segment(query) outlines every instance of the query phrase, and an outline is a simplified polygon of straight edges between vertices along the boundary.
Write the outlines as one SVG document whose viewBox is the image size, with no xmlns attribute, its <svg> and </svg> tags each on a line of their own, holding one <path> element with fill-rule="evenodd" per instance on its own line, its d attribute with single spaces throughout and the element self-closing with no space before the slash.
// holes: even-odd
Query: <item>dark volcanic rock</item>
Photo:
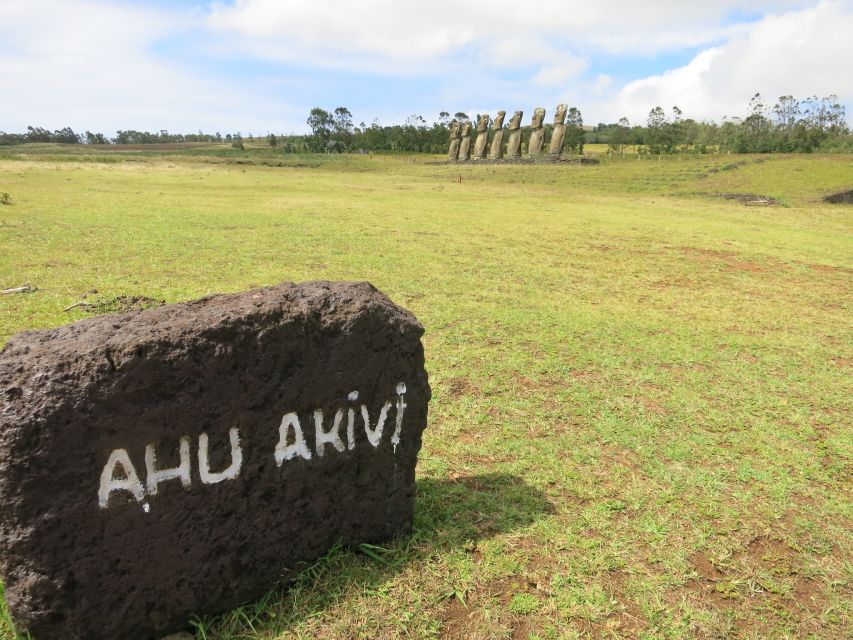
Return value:
<svg viewBox="0 0 853 640">
<path fill-rule="evenodd" d="M 831 204 L 853 204 L 853 189 L 829 195 L 824 198 L 824 201 Z"/>
<path fill-rule="evenodd" d="M 190 615 L 220 612 L 258 596 L 336 543 L 377 542 L 408 530 L 412 521 L 415 485 L 414 472 L 430 396 L 418 321 L 367 283 L 289 284 L 122 315 L 93 318 L 51 331 L 26 332 L 11 339 L 0 355 L 0 561 L 9 606 L 19 631 L 29 631 L 36 640 L 148 640 L 184 627 Z"/>
</svg>

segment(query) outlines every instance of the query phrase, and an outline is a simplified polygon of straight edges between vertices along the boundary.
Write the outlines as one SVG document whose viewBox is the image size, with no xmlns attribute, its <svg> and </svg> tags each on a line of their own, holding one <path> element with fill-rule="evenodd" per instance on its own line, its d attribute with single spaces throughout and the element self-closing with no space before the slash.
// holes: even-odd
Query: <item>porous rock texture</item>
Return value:
<svg viewBox="0 0 853 640">
<path fill-rule="evenodd" d="M 10 611 L 19 632 L 29 632 L 35 640 L 150 640 L 184 628 L 190 616 L 216 613 L 255 599 L 334 545 L 382 541 L 408 530 L 413 518 L 416 461 L 430 397 L 418 320 L 367 283 L 312 282 L 282 285 L 114 316 L 92 318 L 53 330 L 25 332 L 12 338 L 0 354 L 0 565 Z M 131 479 L 125 464 L 108 468 L 112 453 L 124 450 L 146 494 L 114 489 L 102 505 L 103 481 Z M 275 448 L 295 443 L 293 430 L 280 442 L 282 417 L 295 412 L 305 437 L 302 454 L 278 461 Z M 149 471 L 180 466 L 182 439 L 189 446 L 190 476 L 161 480 L 152 491 L 145 481 Z M 200 435 L 209 438 L 208 472 L 238 468 L 236 477 L 203 480 Z M 338 416 L 338 442 L 317 443 L 316 418 L 322 410 L 320 431 L 328 441 Z M 239 434 L 240 466 L 229 438 L 234 429 Z M 401 403 L 404 414 L 396 442 L 393 431 Z M 384 430 L 377 441 L 380 410 L 387 408 Z"/>
</svg>

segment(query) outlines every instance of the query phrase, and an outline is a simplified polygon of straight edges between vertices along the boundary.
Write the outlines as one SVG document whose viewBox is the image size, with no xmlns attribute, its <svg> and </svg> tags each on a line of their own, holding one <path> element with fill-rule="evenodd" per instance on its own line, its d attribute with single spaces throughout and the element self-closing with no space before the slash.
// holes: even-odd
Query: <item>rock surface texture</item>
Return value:
<svg viewBox="0 0 853 640">
<path fill-rule="evenodd" d="M 0 561 L 8 604 L 19 633 L 29 632 L 35 640 L 150 640 L 184 628 L 190 616 L 217 613 L 258 597 L 340 541 L 346 544 L 383 541 L 410 529 L 413 515 L 416 463 L 430 395 L 418 321 L 367 283 L 288 284 L 121 315 L 88 319 L 55 330 L 27 332 L 12 338 L 0 355 Z"/>
<path fill-rule="evenodd" d="M 566 130 L 565 120 L 567 112 L 567 105 L 563 104 L 559 104 L 555 113 L 553 126 L 554 126 L 549 149 L 549 153 L 553 155 L 558 155 L 562 153 L 565 140 Z"/>
<path fill-rule="evenodd" d="M 544 138 L 544 128 L 543 123 L 546 112 L 544 108 L 536 108 L 533 114 L 531 124 L 531 132 L 528 144 L 528 153 L 529 157 L 535 157 L 541 154 Z"/>
<path fill-rule="evenodd" d="M 510 121 L 508 127 L 509 139 L 507 147 L 507 159 L 516 160 L 521 157 L 521 144 L 522 140 L 521 123 L 523 115 L 523 111 L 516 111 Z"/>
<path fill-rule="evenodd" d="M 477 135 L 474 150 L 474 160 L 483 160 L 486 156 L 488 145 L 488 129 L 490 118 L 489 114 L 483 114 L 478 117 L 476 129 Z"/>
<path fill-rule="evenodd" d="M 461 128 L 461 139 L 458 156 L 458 160 L 462 162 L 466 162 L 470 160 L 471 154 L 471 134 L 472 124 L 469 122 L 464 122 Z"/>
<path fill-rule="evenodd" d="M 450 139 L 448 151 L 448 162 L 456 162 L 459 157 L 459 152 L 461 144 L 461 126 L 459 122 L 454 119 L 450 124 Z"/>
<path fill-rule="evenodd" d="M 506 113 L 505 111 L 498 111 L 495 119 L 492 124 L 492 130 L 493 132 L 490 150 L 489 159 L 494 160 L 500 160 L 503 156 L 503 141 L 504 135 L 503 124 Z"/>
</svg>

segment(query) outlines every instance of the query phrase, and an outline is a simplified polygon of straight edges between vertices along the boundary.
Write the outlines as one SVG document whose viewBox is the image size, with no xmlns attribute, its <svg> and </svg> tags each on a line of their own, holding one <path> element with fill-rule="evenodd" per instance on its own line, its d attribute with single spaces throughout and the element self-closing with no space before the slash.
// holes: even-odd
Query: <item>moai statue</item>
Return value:
<svg viewBox="0 0 853 640">
<path fill-rule="evenodd" d="M 554 119 L 554 128 L 550 144 L 549 153 L 553 155 L 561 155 L 565 139 L 566 129 L 565 120 L 567 112 L 567 105 L 563 104 L 558 104 Z"/>
<path fill-rule="evenodd" d="M 504 134 L 503 127 L 503 123 L 506 113 L 505 111 L 498 111 L 495 119 L 492 125 L 493 137 L 490 150 L 489 159 L 492 160 L 498 160 L 502 158 L 503 152 L 503 140 Z"/>
<path fill-rule="evenodd" d="M 461 131 L 461 140 L 458 157 L 459 161 L 465 162 L 470 160 L 471 154 L 471 131 L 472 127 L 471 122 L 467 121 L 462 124 Z"/>
<path fill-rule="evenodd" d="M 457 120 L 453 119 L 450 124 L 450 141 L 448 153 L 448 162 L 454 162 L 458 160 L 461 138 L 460 124 Z"/>
<path fill-rule="evenodd" d="M 507 150 L 507 158 L 513 160 L 521 158 L 521 143 L 522 139 L 521 122 L 523 115 L 523 111 L 516 111 L 510 121 L 508 126 L 509 138 Z"/>
<path fill-rule="evenodd" d="M 533 157 L 540 155 L 544 139 L 544 132 L 543 123 L 546 112 L 544 108 L 536 108 L 532 117 L 531 126 L 531 134 L 528 145 L 528 156 Z"/>
<path fill-rule="evenodd" d="M 485 160 L 488 143 L 488 127 L 490 118 L 488 114 L 484 114 L 479 116 L 477 123 L 477 136 L 474 149 L 474 160 Z"/>
</svg>

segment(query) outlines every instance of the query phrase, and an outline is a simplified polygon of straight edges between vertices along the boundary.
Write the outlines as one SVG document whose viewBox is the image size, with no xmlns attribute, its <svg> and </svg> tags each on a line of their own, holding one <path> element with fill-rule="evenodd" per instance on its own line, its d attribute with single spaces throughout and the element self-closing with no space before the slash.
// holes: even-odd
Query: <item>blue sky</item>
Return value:
<svg viewBox="0 0 853 640">
<path fill-rule="evenodd" d="M 766 1 L 602 0 L 545 0 L 523 5 L 516 1 L 380 0 L 223 0 L 215 3 L 198 0 L 0 0 L 0 77 L 6 98 L 0 106 L 0 130 L 23 131 L 28 125 L 112 133 L 118 129 L 262 133 L 303 131 L 310 108 L 348 106 L 357 122 L 399 123 L 413 113 L 435 121 L 440 111 L 475 113 L 545 107 L 551 113 L 559 101 L 581 108 L 587 125 L 626 117 L 642 123 L 652 107 L 678 105 L 687 117 L 710 119 L 744 115 L 749 98 L 758 90 L 771 106 L 779 95 L 838 95 L 848 107 L 853 103 L 853 4 L 850 0 Z"/>
</svg>

